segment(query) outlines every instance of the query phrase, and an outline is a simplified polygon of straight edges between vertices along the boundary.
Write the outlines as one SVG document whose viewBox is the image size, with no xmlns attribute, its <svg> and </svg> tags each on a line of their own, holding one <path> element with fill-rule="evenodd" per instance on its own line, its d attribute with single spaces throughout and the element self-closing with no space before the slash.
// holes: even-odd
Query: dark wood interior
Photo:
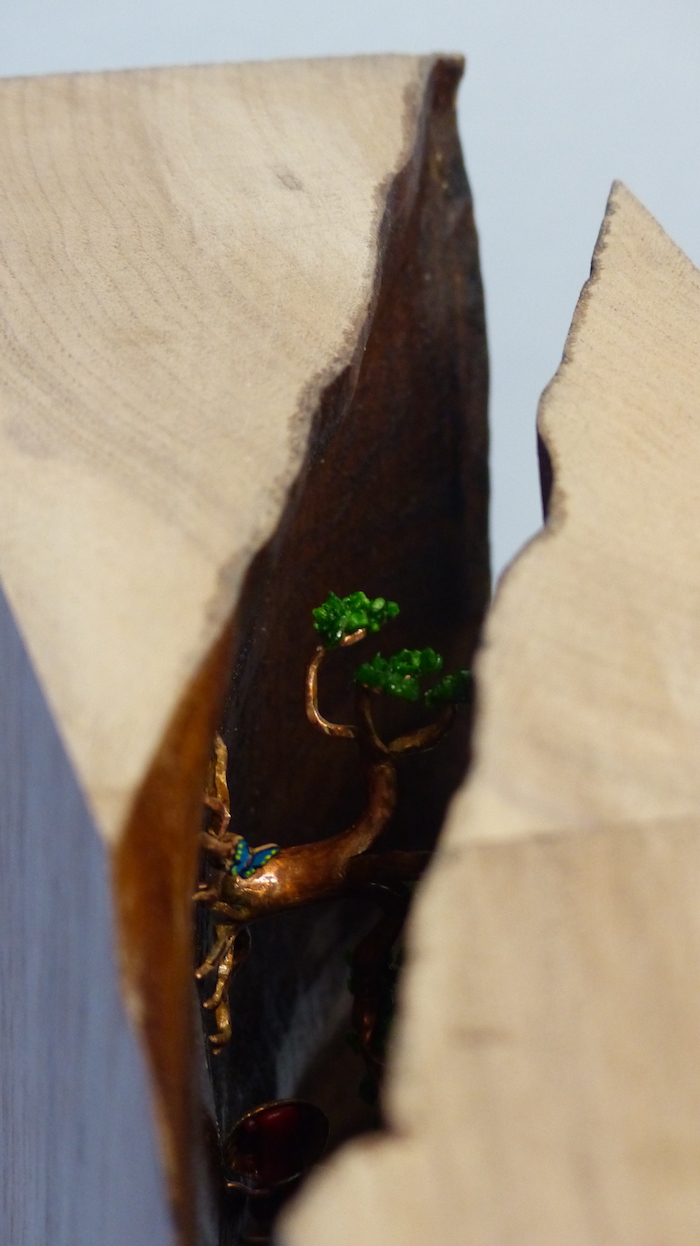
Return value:
<svg viewBox="0 0 700 1246">
<path fill-rule="evenodd" d="M 307 460 L 274 537 L 251 568 L 237 619 L 237 652 L 224 718 L 234 828 L 253 844 L 273 841 L 285 846 L 327 836 L 347 826 L 363 807 L 363 780 L 354 743 L 325 738 L 307 723 L 303 700 L 305 670 L 317 642 L 310 612 L 332 590 L 342 596 L 358 589 L 399 601 L 402 614 L 377 637 L 327 660 L 320 680 L 323 712 L 339 722 L 352 715 L 351 671 L 374 653 L 430 644 L 444 654 L 446 670 L 470 663 L 489 596 L 487 425 L 487 362 L 483 302 L 471 200 L 453 117 L 457 69 L 443 64 L 433 78 L 434 101 L 416 163 L 404 170 L 391 194 L 383 229 L 385 243 L 376 304 L 353 366 L 328 386 L 315 417 Z M 210 1061 L 221 1131 L 257 1103 L 300 1090 L 331 1114 L 332 1143 L 376 1122 L 376 1115 L 356 1096 L 363 1065 L 343 1044 L 343 1009 L 349 1011 L 344 954 L 373 916 L 365 901 L 348 901 L 280 915 L 253 929 L 253 951 L 232 986 L 234 1038 L 224 1052 Z M 381 846 L 431 848 L 443 821 L 446 804 L 468 767 L 470 716 L 466 711 L 440 747 L 402 762 L 398 813 Z M 387 733 L 428 718 L 402 703 L 390 703 L 379 712 Z"/>
</svg>

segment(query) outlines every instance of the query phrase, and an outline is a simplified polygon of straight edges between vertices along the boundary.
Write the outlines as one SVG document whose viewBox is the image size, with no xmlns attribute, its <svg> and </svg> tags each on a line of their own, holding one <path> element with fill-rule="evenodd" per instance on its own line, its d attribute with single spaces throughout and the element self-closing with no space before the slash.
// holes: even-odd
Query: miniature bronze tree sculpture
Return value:
<svg viewBox="0 0 700 1246">
<path fill-rule="evenodd" d="M 218 736 L 205 801 L 212 813 L 210 827 L 201 834 L 201 847 L 217 863 L 212 875 L 200 888 L 193 899 L 210 907 L 215 921 L 215 942 L 195 976 L 217 975 L 216 987 L 203 1007 L 214 1011 L 217 1027 L 209 1042 L 218 1053 L 232 1036 L 228 993 L 232 977 L 250 950 L 249 924 L 271 913 L 328 899 L 368 893 L 381 909 L 381 919 L 355 950 L 352 960 L 353 1024 L 358 1047 L 371 1074 L 381 1072 L 382 1050 L 381 1020 L 385 1010 L 387 957 L 401 933 L 410 895 L 405 883 L 417 880 L 428 859 L 428 852 L 408 851 L 371 852 L 395 811 L 397 796 L 396 757 L 435 746 L 452 724 L 456 704 L 467 699 L 470 678 L 468 670 L 444 677 L 425 693 L 420 681 L 441 671 L 442 659 L 433 649 L 403 650 L 387 659 L 378 654 L 355 671 L 356 724 L 329 723 L 321 714 L 318 703 L 318 673 L 329 651 L 354 645 L 398 615 L 399 606 L 380 597 L 372 601 L 361 591 L 342 599 L 331 593 L 324 604 L 313 611 L 314 624 L 321 641 L 308 668 L 306 684 L 306 713 L 313 726 L 330 737 L 356 740 L 365 771 L 367 794 L 365 810 L 352 826 L 331 838 L 283 849 L 272 843 L 252 850 L 243 838 L 230 830 L 230 803 L 226 777 L 227 749 Z M 372 697 L 383 693 L 441 708 L 436 722 L 386 742 L 377 734 L 372 712 Z"/>
</svg>

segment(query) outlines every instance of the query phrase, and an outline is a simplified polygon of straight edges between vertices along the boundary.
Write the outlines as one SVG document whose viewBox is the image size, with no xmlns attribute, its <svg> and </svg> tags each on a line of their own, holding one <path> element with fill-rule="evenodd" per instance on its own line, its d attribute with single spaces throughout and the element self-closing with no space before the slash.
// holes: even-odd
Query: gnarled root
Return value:
<svg viewBox="0 0 700 1246">
<path fill-rule="evenodd" d="M 194 973 L 197 978 L 202 979 L 215 971 L 217 976 L 216 986 L 212 994 L 203 1004 L 204 1009 L 214 1010 L 217 1029 L 210 1037 L 210 1042 L 217 1053 L 227 1044 L 231 1036 L 231 1025 L 229 995 L 230 984 L 237 971 L 250 952 L 251 936 L 247 927 L 233 927 L 229 925 L 217 925 L 215 942 L 205 960 Z"/>
</svg>

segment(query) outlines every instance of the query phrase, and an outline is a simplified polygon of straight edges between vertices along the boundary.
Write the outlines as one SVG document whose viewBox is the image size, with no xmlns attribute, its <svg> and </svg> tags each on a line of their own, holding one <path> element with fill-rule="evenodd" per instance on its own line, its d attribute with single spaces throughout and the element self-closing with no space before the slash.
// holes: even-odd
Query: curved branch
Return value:
<svg viewBox="0 0 700 1246">
<path fill-rule="evenodd" d="M 454 705 L 447 705 L 436 722 L 413 732 L 397 738 L 389 744 L 388 751 L 393 756 L 404 753 L 432 748 L 441 740 L 453 724 L 456 712 Z"/>
<path fill-rule="evenodd" d="M 307 717 L 312 725 L 327 735 L 336 738 L 354 739 L 358 736 L 356 728 L 350 725 L 332 723 L 324 718 L 319 711 L 318 702 L 318 672 L 321 664 L 328 651 L 324 646 L 319 646 L 307 670 L 305 704 Z M 356 643 L 366 637 L 366 629 L 363 628 L 343 638 L 341 646 L 346 647 Z"/>
<path fill-rule="evenodd" d="M 227 758 L 227 751 L 226 746 L 221 736 L 217 733 L 214 744 L 214 757 L 210 765 L 204 802 L 215 814 L 213 834 L 218 837 L 226 835 L 230 819 L 230 800 L 226 776 Z"/>
<path fill-rule="evenodd" d="M 389 756 L 389 750 L 377 734 L 371 710 L 371 699 L 369 689 L 359 684 L 356 688 L 356 705 L 359 722 L 359 738 L 361 746 L 371 754 L 375 753 L 385 756 Z"/>
<path fill-rule="evenodd" d="M 229 872 L 221 873 L 216 883 L 217 895 L 234 912 L 237 922 L 242 925 L 290 907 L 300 907 L 319 900 L 336 898 L 347 893 L 351 885 L 345 877 L 349 862 L 369 849 L 382 834 L 395 810 L 396 798 L 396 771 L 389 756 L 369 762 L 367 802 L 364 812 L 352 826 L 332 837 L 282 849 L 257 872 L 246 878 Z"/>
<path fill-rule="evenodd" d="M 432 854 L 427 851 L 406 851 L 398 850 L 379 853 L 368 853 L 352 858 L 345 868 L 344 878 L 350 887 L 397 882 L 414 882 L 419 879 L 427 866 Z"/>
</svg>

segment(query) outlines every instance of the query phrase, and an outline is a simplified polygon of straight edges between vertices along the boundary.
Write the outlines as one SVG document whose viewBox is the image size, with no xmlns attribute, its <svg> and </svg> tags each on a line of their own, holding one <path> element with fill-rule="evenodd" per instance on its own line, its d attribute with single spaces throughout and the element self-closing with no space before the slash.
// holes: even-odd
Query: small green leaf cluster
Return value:
<svg viewBox="0 0 700 1246">
<path fill-rule="evenodd" d="M 431 647 L 420 650 L 403 650 L 389 658 L 383 658 L 378 653 L 372 660 L 361 665 L 354 674 L 355 682 L 373 690 L 414 702 L 421 696 L 420 681 L 424 676 L 438 672 L 442 669 L 443 659 Z"/>
<path fill-rule="evenodd" d="M 453 674 L 447 675 L 436 685 L 425 693 L 425 703 L 429 706 L 440 706 L 448 704 L 464 703 L 468 700 L 471 680 L 471 672 L 467 669 L 463 669 Z"/>
<path fill-rule="evenodd" d="M 399 614 L 399 608 L 397 604 L 380 597 L 371 601 L 364 592 L 357 592 L 341 599 L 331 591 L 324 604 L 313 610 L 314 626 L 326 648 L 331 649 L 338 646 L 345 637 L 361 629 L 371 633 L 377 633 L 383 624 Z"/>
</svg>

